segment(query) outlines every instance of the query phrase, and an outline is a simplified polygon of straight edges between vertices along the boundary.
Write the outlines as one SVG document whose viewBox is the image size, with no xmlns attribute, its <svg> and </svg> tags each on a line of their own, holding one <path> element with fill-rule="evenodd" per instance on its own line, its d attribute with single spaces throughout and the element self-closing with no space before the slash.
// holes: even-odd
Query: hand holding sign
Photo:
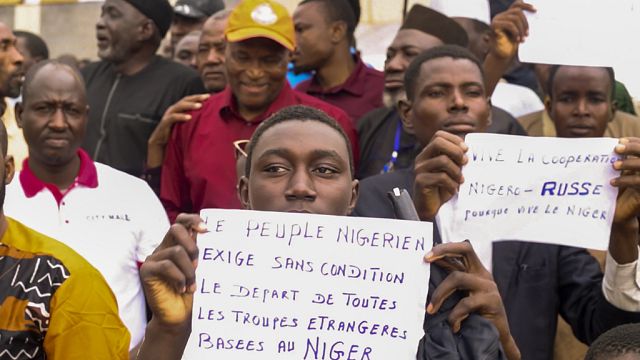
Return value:
<svg viewBox="0 0 640 360">
<path fill-rule="evenodd" d="M 640 138 L 626 138 L 620 140 L 620 144 L 615 147 L 616 153 L 624 157 L 613 164 L 615 169 L 622 171 L 621 176 L 612 180 L 611 184 L 616 187 L 620 188 L 614 220 L 614 223 L 624 223 L 635 219 L 640 211 L 640 195 L 638 191 L 640 190 Z"/>
<path fill-rule="evenodd" d="M 615 148 L 616 153 L 624 157 L 613 164 L 614 168 L 622 171 L 621 176 L 611 180 L 611 184 L 620 189 L 616 204 L 616 208 L 613 223 L 611 242 L 609 248 L 612 257 L 619 263 L 629 263 L 635 261 L 638 257 L 638 217 L 640 214 L 640 139 L 636 138 L 626 138 L 620 140 L 620 143 Z"/>
<path fill-rule="evenodd" d="M 609 181 L 619 175 L 613 166 L 621 156 L 612 152 L 618 140 L 607 138 L 592 138 L 578 139 L 526 137 L 489 134 L 468 134 L 465 140 L 469 148 L 469 161 L 462 171 L 466 180 L 456 196 L 437 214 L 443 241 L 458 241 L 469 238 L 475 243 L 484 242 L 488 247 L 492 241 L 507 240 L 520 240 L 605 250 L 608 246 L 612 223 L 616 206 L 617 189 L 610 185 Z M 634 179 L 623 177 L 626 184 Z M 627 151 L 639 150 L 634 146 Z"/>
<path fill-rule="evenodd" d="M 627 61 L 635 65 L 639 58 L 637 49 L 628 45 L 628 34 L 637 34 L 640 30 L 640 24 L 637 20 L 640 13 L 640 0 L 617 0 L 613 1 L 591 0 L 529 0 L 538 10 L 535 14 L 527 12 L 527 19 L 532 33 L 520 48 L 519 55 L 521 61 L 532 63 L 577 65 L 588 66 L 611 66 Z M 615 19 L 615 27 L 602 19 Z"/>
<path fill-rule="evenodd" d="M 192 309 L 196 261 L 198 251 L 195 240 L 196 234 L 206 231 L 198 215 L 191 215 L 181 214 L 165 236 L 162 242 L 152 255 L 148 257 L 140 269 L 140 275 L 147 302 L 152 311 L 153 315 L 147 327 L 144 340 L 138 354 L 138 359 L 173 360 L 181 357 L 190 332 L 190 324 Z"/>
<path fill-rule="evenodd" d="M 198 251 L 195 239 L 196 234 L 206 231 L 197 215 L 180 214 L 162 242 L 152 255 L 147 258 L 140 271 L 146 298 L 156 320 L 162 325 L 169 327 L 176 325 L 181 325 L 190 320 L 191 309 L 195 287 L 195 268 Z"/>
<path fill-rule="evenodd" d="M 456 135 L 443 131 L 437 131 L 429 143 L 416 158 L 415 165 L 414 203 L 420 219 L 424 221 L 432 221 L 442 205 L 451 199 L 458 191 L 459 186 L 465 181 L 462 175 L 462 167 L 468 160 L 465 154 L 468 149 L 463 140 Z"/>
<path fill-rule="evenodd" d="M 422 258 L 432 245 L 432 224 L 425 222 L 251 211 L 216 210 L 202 210 L 201 216 L 209 224 L 210 232 L 198 238 L 200 249 L 192 323 L 193 329 L 183 359 L 208 359 L 215 355 L 225 359 L 383 359 L 415 357 L 424 318 L 429 269 Z"/>
</svg>

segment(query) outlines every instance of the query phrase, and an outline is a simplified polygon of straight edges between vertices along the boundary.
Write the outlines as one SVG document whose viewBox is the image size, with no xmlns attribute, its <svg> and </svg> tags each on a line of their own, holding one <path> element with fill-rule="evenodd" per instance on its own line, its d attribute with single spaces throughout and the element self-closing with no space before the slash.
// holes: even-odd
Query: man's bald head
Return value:
<svg viewBox="0 0 640 360">
<path fill-rule="evenodd" d="M 227 9 L 218 12 L 208 18 L 204 24 L 198 46 L 196 64 L 206 89 L 210 92 L 214 93 L 222 91 L 226 87 L 227 81 L 224 65 L 225 61 L 225 55 L 226 41 L 224 32 L 231 10 Z"/>
<path fill-rule="evenodd" d="M 82 79 L 77 70 L 70 66 L 55 60 L 51 60 L 37 64 L 30 69 L 26 77 L 23 98 L 23 102 L 16 105 L 16 119 L 23 132 L 24 137 L 29 149 L 29 163 L 41 165 L 48 168 L 58 168 L 66 166 L 77 160 L 77 151 L 84 138 L 88 113 L 88 108 L 85 88 Z"/>
<path fill-rule="evenodd" d="M 27 73 L 24 81 L 22 93 L 22 102 L 27 103 L 30 97 L 33 83 L 41 71 L 46 68 L 46 70 L 53 69 L 60 71 L 66 71 L 76 79 L 78 84 L 78 89 L 81 93 L 81 98 L 86 98 L 86 90 L 84 85 L 84 81 L 81 74 L 79 73 L 77 69 L 67 64 L 55 59 L 51 59 L 40 62 L 31 67 L 31 68 Z"/>
</svg>

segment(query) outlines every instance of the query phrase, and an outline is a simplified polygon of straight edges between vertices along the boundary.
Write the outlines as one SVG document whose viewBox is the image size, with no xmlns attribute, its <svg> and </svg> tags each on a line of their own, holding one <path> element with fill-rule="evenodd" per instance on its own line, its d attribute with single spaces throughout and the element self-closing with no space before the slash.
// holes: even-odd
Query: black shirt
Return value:
<svg viewBox="0 0 640 360">
<path fill-rule="evenodd" d="M 111 63 L 104 61 L 93 63 L 84 68 L 82 72 L 85 81 L 89 106 L 89 117 L 83 147 L 93 159 L 135 176 L 142 174 L 146 160 L 148 139 L 167 108 L 188 95 L 206 92 L 199 75 L 195 70 L 155 55 L 150 63 L 139 72 L 131 76 L 118 74 Z"/>
<path fill-rule="evenodd" d="M 413 135 L 408 133 L 402 128 L 400 117 L 395 107 L 391 108 L 383 107 L 370 112 L 360 119 L 357 125 L 361 158 L 357 178 L 362 179 L 382 173 L 384 167 L 389 164 L 393 151 L 397 149 L 397 157 L 392 169 L 397 170 L 411 167 L 415 158 L 420 152 L 422 148 Z M 505 111 L 496 107 L 492 107 L 491 124 L 485 132 L 516 135 L 528 135 L 515 118 Z M 396 133 L 400 129 L 400 134 L 396 145 Z"/>
</svg>

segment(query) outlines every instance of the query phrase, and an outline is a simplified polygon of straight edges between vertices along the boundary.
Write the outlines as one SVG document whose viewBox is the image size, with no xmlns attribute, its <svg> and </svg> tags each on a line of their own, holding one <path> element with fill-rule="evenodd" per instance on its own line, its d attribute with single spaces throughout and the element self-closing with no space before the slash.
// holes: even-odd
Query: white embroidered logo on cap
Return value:
<svg viewBox="0 0 640 360">
<path fill-rule="evenodd" d="M 191 9 L 188 5 L 180 4 L 182 5 L 178 5 L 174 8 L 174 12 L 182 13 L 187 15 L 191 13 Z"/>
<path fill-rule="evenodd" d="M 263 3 L 254 9 L 251 14 L 252 19 L 257 23 L 264 25 L 272 25 L 279 19 L 269 4 Z"/>
</svg>

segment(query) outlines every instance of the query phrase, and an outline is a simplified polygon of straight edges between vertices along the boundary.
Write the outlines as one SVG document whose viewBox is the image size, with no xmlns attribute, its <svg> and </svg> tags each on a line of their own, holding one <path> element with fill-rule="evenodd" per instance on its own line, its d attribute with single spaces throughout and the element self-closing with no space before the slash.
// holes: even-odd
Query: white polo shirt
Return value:
<svg viewBox="0 0 640 360">
<path fill-rule="evenodd" d="M 25 160 L 22 170 L 7 187 L 4 213 L 38 231 L 65 243 L 80 254 L 102 273 L 116 297 L 121 318 L 131 333 L 131 349 L 143 339 L 146 323 L 146 307 L 138 270 L 140 265 L 162 240 L 169 226 L 168 218 L 159 200 L 144 181 L 100 163 L 94 163 L 83 150 L 79 150 L 81 164 L 79 174 L 73 186 L 63 194 L 53 185 L 43 183 L 32 173 Z"/>
</svg>

